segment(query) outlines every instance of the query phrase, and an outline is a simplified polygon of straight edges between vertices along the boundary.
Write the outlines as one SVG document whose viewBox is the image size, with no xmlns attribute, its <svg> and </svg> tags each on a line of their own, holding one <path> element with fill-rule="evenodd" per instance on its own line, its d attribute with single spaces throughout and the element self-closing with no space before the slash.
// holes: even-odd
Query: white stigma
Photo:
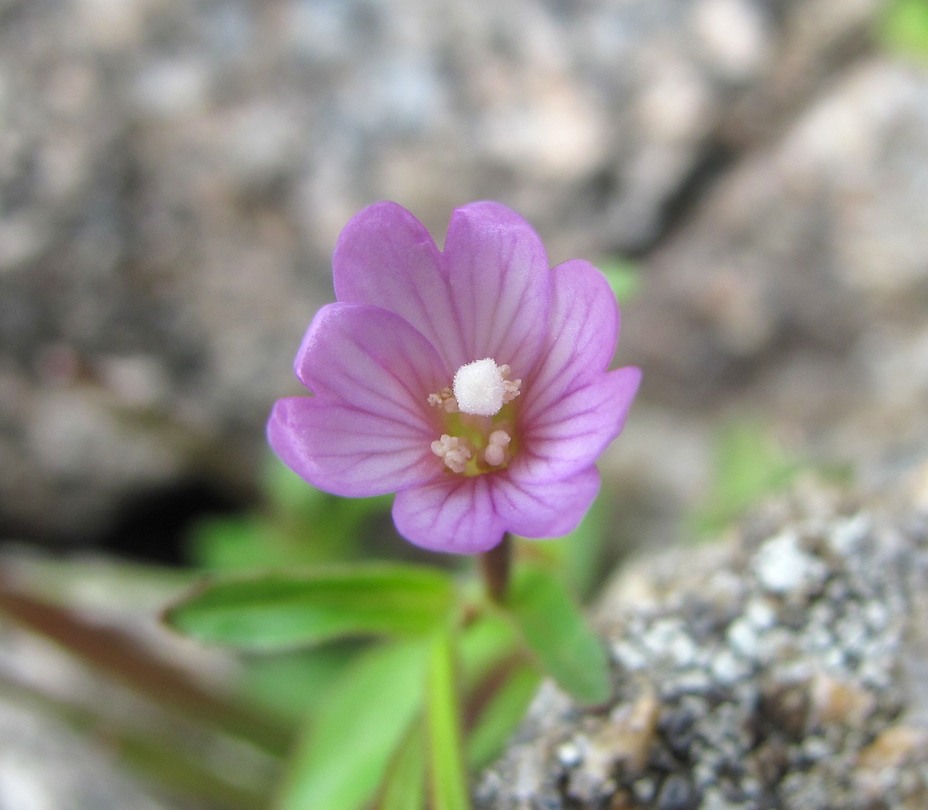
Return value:
<svg viewBox="0 0 928 810">
<path fill-rule="evenodd" d="M 456 372 L 453 382 L 453 391 L 459 411 L 469 414 L 488 416 L 496 415 L 501 409 L 505 401 L 506 387 L 502 370 L 491 357 L 462 365 Z"/>
</svg>

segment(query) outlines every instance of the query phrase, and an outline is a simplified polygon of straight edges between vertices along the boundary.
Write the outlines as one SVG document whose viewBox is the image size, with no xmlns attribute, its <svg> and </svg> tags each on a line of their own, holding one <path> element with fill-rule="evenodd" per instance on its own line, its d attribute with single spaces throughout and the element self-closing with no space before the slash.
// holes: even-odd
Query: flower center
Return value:
<svg viewBox="0 0 928 810">
<path fill-rule="evenodd" d="M 441 459 L 449 472 L 471 476 L 504 468 L 515 453 L 515 407 L 509 404 L 520 395 L 521 379 L 509 380 L 510 368 L 507 364 L 497 365 L 494 359 L 489 357 L 462 365 L 454 375 L 452 385 L 427 396 L 428 403 L 442 411 L 442 421 L 446 432 L 430 444 L 432 452 Z"/>
</svg>

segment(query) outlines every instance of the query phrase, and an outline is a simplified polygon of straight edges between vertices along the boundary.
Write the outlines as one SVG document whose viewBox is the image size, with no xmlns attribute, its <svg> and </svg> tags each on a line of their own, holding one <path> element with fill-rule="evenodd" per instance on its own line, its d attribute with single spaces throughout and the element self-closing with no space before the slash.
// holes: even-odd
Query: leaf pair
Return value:
<svg viewBox="0 0 928 810">
<path fill-rule="evenodd" d="M 459 716 L 455 634 L 451 618 L 455 605 L 455 587 L 449 575 L 437 570 L 402 565 L 377 564 L 214 580 L 166 612 L 168 624 L 200 640 L 256 650 L 267 651 L 318 644 L 347 637 L 384 636 L 394 640 L 361 653 L 330 692 L 290 764 L 290 776 L 278 799 L 282 810 L 312 807 L 348 809 L 363 807 L 380 787 L 382 807 L 415 807 L 421 804 L 409 791 L 421 787 L 427 770 L 433 806 L 441 810 L 465 810 L 468 806 Z"/>
<path fill-rule="evenodd" d="M 467 810 L 466 768 L 484 765 L 514 728 L 539 678 L 525 653 L 583 705 L 604 703 L 610 695 L 610 676 L 604 650 L 558 575 L 541 561 L 523 560 L 501 605 L 479 601 L 463 610 L 455 601 L 459 591 L 449 575 L 436 569 L 390 564 L 375 564 L 221 579 L 207 584 L 165 613 L 168 623 L 200 640 L 255 650 L 273 651 L 358 636 L 387 637 L 388 642 L 363 651 L 328 692 L 301 747 L 294 754 L 280 802 L 282 810 L 316 807 L 356 810 L 377 796 L 377 806 L 386 809 L 422 806 L 428 784 L 430 805 L 438 810 Z M 469 738 L 462 741 L 461 702 L 465 703 Z M 467 613 L 474 617 L 466 628 L 454 620 Z"/>
</svg>

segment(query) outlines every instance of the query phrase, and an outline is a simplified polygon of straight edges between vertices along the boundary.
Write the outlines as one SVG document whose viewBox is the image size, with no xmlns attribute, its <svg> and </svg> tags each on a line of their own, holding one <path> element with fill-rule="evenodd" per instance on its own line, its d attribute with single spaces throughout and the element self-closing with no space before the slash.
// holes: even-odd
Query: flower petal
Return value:
<svg viewBox="0 0 928 810">
<path fill-rule="evenodd" d="M 320 309 L 305 335 L 294 362 L 295 372 L 304 385 L 319 396 L 340 401 L 373 415 L 388 415 L 416 430 L 431 429 L 437 425 L 427 403 L 429 394 L 436 392 L 448 384 L 444 365 L 435 350 L 423 336 L 396 314 L 374 306 L 334 303 Z"/>
<path fill-rule="evenodd" d="M 294 397 L 279 400 L 274 406 L 267 426 L 268 442 L 285 464 L 306 480 L 323 490 L 343 496 L 362 497 L 390 493 L 402 487 L 420 485 L 440 474 L 441 465 L 430 449 L 430 442 L 434 434 L 424 433 L 413 425 L 390 414 L 383 415 L 360 410 L 347 403 L 328 401 L 320 397 Z"/>
<path fill-rule="evenodd" d="M 618 331 L 619 315 L 614 295 L 602 272 L 583 260 L 571 260 L 555 267 L 551 272 L 553 291 L 549 331 L 545 339 L 546 350 L 529 383 L 523 384 L 523 418 L 530 423 L 541 413 L 549 409 L 567 393 L 606 369 L 615 352 Z"/>
<path fill-rule="evenodd" d="M 527 375 L 538 352 L 545 327 L 550 291 L 548 261 L 541 241 L 529 224 L 510 209 L 493 202 L 472 203 L 453 212 L 443 253 L 439 252 L 428 232 L 414 216 L 396 203 L 382 202 L 364 209 L 348 223 L 338 240 L 332 260 L 336 294 L 340 301 L 373 304 L 401 315 L 433 344 L 447 364 L 449 375 L 463 364 L 488 357 L 511 366 L 516 377 Z"/>
<path fill-rule="evenodd" d="M 463 478 L 445 475 L 442 479 L 422 487 L 406 489 L 398 492 L 394 501 L 392 513 L 397 530 L 409 541 L 421 547 L 435 551 L 465 554 L 481 553 L 497 545 L 501 540 L 505 530 L 504 524 L 494 508 L 492 493 L 492 475 Z"/>
<path fill-rule="evenodd" d="M 335 303 L 322 308 L 310 326 L 294 361 L 298 378 L 318 396 L 280 400 L 274 408 L 267 428 L 271 445 L 294 471 L 319 487 L 340 495 L 363 496 L 384 493 L 425 481 L 441 472 L 441 464 L 431 451 L 430 444 L 441 433 L 437 418 L 427 403 L 428 396 L 446 384 L 443 363 L 426 339 L 395 313 L 365 305 Z"/>
<path fill-rule="evenodd" d="M 441 254 L 425 227 L 407 210 L 394 202 L 380 202 L 365 208 L 351 219 L 339 236 L 333 255 L 333 277 L 337 300 L 378 306 L 400 315 L 430 341 L 449 364 L 446 376 L 452 376 L 457 367 L 449 365 L 464 353 L 459 330 L 448 326 L 456 321 L 451 293 L 441 266 Z"/>
<path fill-rule="evenodd" d="M 448 477 L 421 487 L 411 488 L 398 492 L 393 505 L 393 518 L 399 532 L 408 540 L 430 550 L 463 554 L 481 553 L 497 545 L 506 530 L 528 537 L 556 537 L 573 530 L 580 521 L 595 498 L 600 486 L 599 474 L 594 466 L 590 466 L 560 481 L 518 481 L 505 474 L 466 478 Z"/>
<path fill-rule="evenodd" d="M 640 370 L 631 367 L 603 374 L 614 353 L 618 332 L 619 316 L 613 293 L 603 275 L 587 261 L 571 260 L 551 270 L 553 293 L 550 325 L 543 355 L 533 376 L 523 383 L 520 418 L 522 449 L 511 469 L 512 475 L 521 480 L 564 478 L 590 465 L 621 429 L 640 381 Z"/>
<path fill-rule="evenodd" d="M 592 464 L 609 443 L 620 433 L 641 379 L 641 371 L 635 367 L 626 367 L 600 375 L 592 381 L 565 394 L 542 411 L 538 411 L 532 402 L 533 417 L 524 421 L 521 427 L 523 447 L 509 469 L 512 476 L 523 481 L 560 479 Z"/>
<path fill-rule="evenodd" d="M 520 535 L 533 538 L 562 536 L 576 528 L 595 498 L 600 488 L 600 477 L 597 468 L 591 465 L 568 477 L 557 481 L 520 481 L 511 476 L 500 476 L 492 493 L 495 509 L 502 518 L 508 530 Z"/>
<path fill-rule="evenodd" d="M 464 354 L 447 358 L 457 366 L 490 356 L 501 364 L 510 364 L 514 377 L 526 377 L 531 370 L 544 341 L 551 295 L 551 279 L 547 257 L 540 238 L 526 221 L 510 209 L 495 202 L 476 202 L 456 210 L 451 218 L 442 257 L 457 318 Z"/>
</svg>

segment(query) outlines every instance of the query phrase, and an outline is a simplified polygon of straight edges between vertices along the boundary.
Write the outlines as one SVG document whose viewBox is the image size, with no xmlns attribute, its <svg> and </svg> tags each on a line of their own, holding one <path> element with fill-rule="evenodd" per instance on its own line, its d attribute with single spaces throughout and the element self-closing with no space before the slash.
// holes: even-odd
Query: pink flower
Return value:
<svg viewBox="0 0 928 810">
<path fill-rule="evenodd" d="M 600 481 L 594 460 L 620 431 L 640 381 L 640 370 L 630 367 L 607 371 L 617 343 L 618 311 L 612 291 L 599 271 L 587 262 L 574 259 L 550 269 L 540 238 L 522 218 L 497 202 L 476 202 L 456 210 L 451 219 L 442 252 L 421 223 L 398 204 L 385 202 L 366 207 L 349 222 L 339 237 L 332 261 L 337 302 L 323 307 L 310 325 L 295 359 L 295 374 L 315 396 L 280 399 L 274 406 L 268 425 L 269 443 L 286 464 L 316 487 L 344 496 L 368 496 L 396 492 L 392 514 L 399 532 L 413 543 L 432 550 L 470 554 L 485 551 L 498 544 L 506 531 L 529 537 L 556 537 L 575 528 L 598 492 Z"/>
</svg>

